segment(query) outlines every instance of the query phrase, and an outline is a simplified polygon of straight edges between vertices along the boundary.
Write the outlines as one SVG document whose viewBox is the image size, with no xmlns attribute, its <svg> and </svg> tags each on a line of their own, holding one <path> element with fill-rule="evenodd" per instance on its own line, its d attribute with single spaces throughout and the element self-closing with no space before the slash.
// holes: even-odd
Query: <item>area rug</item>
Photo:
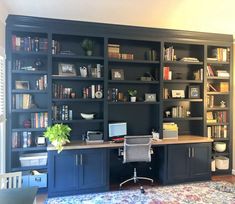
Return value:
<svg viewBox="0 0 235 204">
<path fill-rule="evenodd" d="M 141 193 L 139 189 L 131 190 L 125 190 L 108 192 L 102 193 L 90 194 L 71 196 L 52 198 L 49 199 L 44 203 L 49 204 L 187 204 L 235 204 L 235 185 L 225 182 L 215 182 L 211 181 L 209 182 L 204 182 L 185 184 L 175 185 L 169 186 L 165 186 L 145 187 L 145 193 Z"/>
</svg>

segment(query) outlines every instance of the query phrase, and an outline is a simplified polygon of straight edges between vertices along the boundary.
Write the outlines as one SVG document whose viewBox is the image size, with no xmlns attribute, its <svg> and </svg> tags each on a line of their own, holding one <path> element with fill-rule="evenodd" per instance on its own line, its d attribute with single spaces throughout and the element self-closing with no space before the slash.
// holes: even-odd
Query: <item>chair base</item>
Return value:
<svg viewBox="0 0 235 204">
<path fill-rule="evenodd" d="M 138 180 L 146 180 L 151 181 L 152 185 L 153 183 L 153 179 L 146 177 L 138 177 L 137 175 L 136 168 L 134 168 L 134 176 L 131 178 L 126 180 L 121 183 L 120 182 L 119 188 L 120 186 L 120 190 L 122 186 L 126 183 L 133 180 L 135 184 Z"/>
</svg>

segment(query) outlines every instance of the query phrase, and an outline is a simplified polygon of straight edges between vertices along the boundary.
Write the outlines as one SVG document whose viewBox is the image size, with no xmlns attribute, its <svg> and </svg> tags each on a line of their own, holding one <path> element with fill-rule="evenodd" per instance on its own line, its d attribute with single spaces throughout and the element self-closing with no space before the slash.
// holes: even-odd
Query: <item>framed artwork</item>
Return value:
<svg viewBox="0 0 235 204">
<path fill-rule="evenodd" d="M 146 95 L 145 93 L 145 102 L 155 102 L 156 100 L 156 94 L 151 94 L 147 93 Z"/>
<path fill-rule="evenodd" d="M 76 76 L 76 72 L 74 64 L 64 63 L 58 63 L 58 69 L 59 75 L 64 76 Z"/>
<path fill-rule="evenodd" d="M 29 90 L 29 81 L 15 81 L 15 87 L 16 89 L 25 90 Z"/>
<path fill-rule="evenodd" d="M 188 89 L 188 97 L 191 98 L 200 98 L 200 86 L 198 85 L 192 85 L 194 86 L 189 86 Z"/>
<path fill-rule="evenodd" d="M 183 90 L 172 90 L 172 98 L 185 98 L 185 91 Z"/>
<path fill-rule="evenodd" d="M 124 80 L 124 70 L 122 69 L 113 69 L 111 70 L 112 76 L 112 80 Z"/>
</svg>

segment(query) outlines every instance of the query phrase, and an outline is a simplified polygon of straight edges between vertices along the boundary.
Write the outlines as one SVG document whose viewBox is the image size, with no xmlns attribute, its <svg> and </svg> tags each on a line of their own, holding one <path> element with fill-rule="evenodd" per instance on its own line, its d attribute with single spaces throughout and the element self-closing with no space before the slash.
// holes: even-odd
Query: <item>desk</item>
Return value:
<svg viewBox="0 0 235 204">
<path fill-rule="evenodd" d="M 3 204 L 33 204 L 35 199 L 38 188 L 36 187 L 32 187 L 28 188 L 22 188 L 6 189 L 0 190 L 0 203 Z"/>
<path fill-rule="evenodd" d="M 176 139 L 163 139 L 159 141 L 153 140 L 152 142 L 152 146 L 166 145 L 175 144 L 184 144 L 201 143 L 205 143 L 212 142 L 214 141 L 210 138 L 200 136 L 184 135 L 185 136 L 180 136 Z M 102 149 L 106 148 L 111 149 L 116 149 L 122 147 L 123 147 L 124 143 L 105 142 L 101 143 L 96 143 L 90 144 L 92 143 L 87 144 L 86 142 L 78 141 L 72 141 L 72 142 L 65 145 L 64 146 L 64 150 L 73 150 L 77 149 L 81 150 L 82 149 L 97 149 L 102 148 Z M 48 151 L 51 151 L 56 150 L 54 146 L 53 145 L 49 145 L 47 148 Z"/>
<path fill-rule="evenodd" d="M 53 145 L 48 146 L 48 197 L 85 193 L 105 191 L 109 190 L 110 182 L 112 182 L 113 175 L 118 174 L 122 175 L 128 173 L 123 167 L 122 161 L 118 157 L 118 148 L 123 147 L 124 143 L 105 142 L 97 144 L 90 144 L 80 141 L 73 141 L 70 143 L 65 145 L 63 150 L 59 155 Z M 177 139 L 166 139 L 159 141 L 152 141 L 152 146 L 155 150 L 152 156 L 152 171 L 157 180 L 164 184 L 173 183 L 177 183 L 194 180 L 210 180 L 210 174 L 211 146 L 212 139 L 206 137 L 194 136 L 187 135 L 189 136 L 182 136 Z M 188 156 L 188 151 L 192 152 L 192 148 L 195 152 L 195 157 Z"/>
</svg>

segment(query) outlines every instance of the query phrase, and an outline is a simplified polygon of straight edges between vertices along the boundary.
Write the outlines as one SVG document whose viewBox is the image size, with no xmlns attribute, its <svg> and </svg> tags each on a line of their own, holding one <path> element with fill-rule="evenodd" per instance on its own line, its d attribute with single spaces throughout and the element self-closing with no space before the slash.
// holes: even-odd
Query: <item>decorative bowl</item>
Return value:
<svg viewBox="0 0 235 204">
<path fill-rule="evenodd" d="M 222 142 L 215 142 L 214 145 L 214 150 L 218 152 L 224 152 L 226 149 L 226 143 Z"/>
<path fill-rule="evenodd" d="M 92 114 L 82 113 L 81 112 L 81 117 L 84 119 L 90 120 L 88 119 L 93 119 L 95 114 L 91 113 Z"/>
</svg>

